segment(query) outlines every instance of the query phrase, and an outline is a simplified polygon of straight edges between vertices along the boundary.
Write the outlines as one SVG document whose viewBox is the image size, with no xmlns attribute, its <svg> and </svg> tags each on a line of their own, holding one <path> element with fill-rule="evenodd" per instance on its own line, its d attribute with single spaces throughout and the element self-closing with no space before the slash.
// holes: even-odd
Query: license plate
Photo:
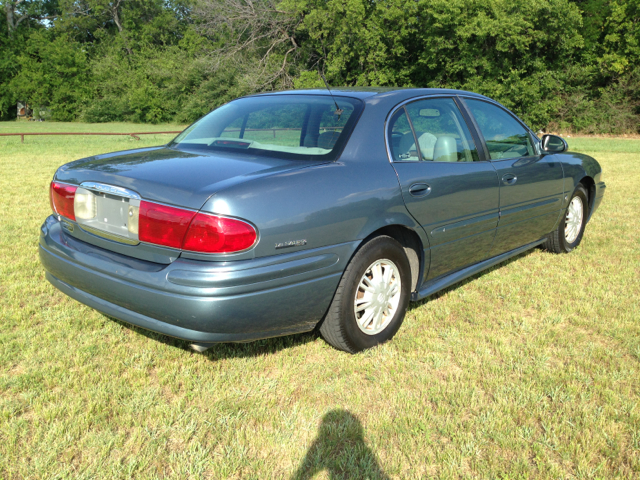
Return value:
<svg viewBox="0 0 640 480">
<path fill-rule="evenodd" d="M 127 196 L 116 195 L 93 189 L 85 188 L 84 184 L 76 190 L 74 205 L 76 216 L 76 220 L 82 229 L 96 235 L 115 241 L 132 245 L 139 243 L 138 234 L 138 226 L 140 199 Z M 90 183 L 92 187 L 99 184 Z"/>
</svg>

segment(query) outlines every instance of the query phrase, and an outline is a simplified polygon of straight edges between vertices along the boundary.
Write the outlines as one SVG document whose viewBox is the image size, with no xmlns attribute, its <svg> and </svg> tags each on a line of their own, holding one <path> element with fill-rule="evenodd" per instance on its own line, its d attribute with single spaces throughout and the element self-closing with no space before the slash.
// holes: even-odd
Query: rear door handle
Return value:
<svg viewBox="0 0 640 480">
<path fill-rule="evenodd" d="M 415 197 L 423 197 L 429 195 L 431 192 L 431 188 L 428 184 L 422 183 L 417 183 L 410 186 L 409 191 L 410 194 Z"/>
<path fill-rule="evenodd" d="M 515 184 L 517 180 L 517 176 L 513 174 L 509 173 L 502 175 L 502 180 L 503 184 L 507 185 L 511 185 Z"/>
</svg>

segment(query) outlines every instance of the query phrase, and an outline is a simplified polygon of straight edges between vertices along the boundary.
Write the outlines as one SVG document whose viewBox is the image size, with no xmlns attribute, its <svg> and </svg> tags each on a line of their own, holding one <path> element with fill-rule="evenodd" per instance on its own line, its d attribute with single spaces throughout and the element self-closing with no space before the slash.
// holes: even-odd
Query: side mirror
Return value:
<svg viewBox="0 0 640 480">
<path fill-rule="evenodd" d="M 542 138 L 542 150 L 546 153 L 560 153 L 564 152 L 568 150 L 568 145 L 566 141 L 561 137 L 554 135 L 544 135 Z"/>
</svg>

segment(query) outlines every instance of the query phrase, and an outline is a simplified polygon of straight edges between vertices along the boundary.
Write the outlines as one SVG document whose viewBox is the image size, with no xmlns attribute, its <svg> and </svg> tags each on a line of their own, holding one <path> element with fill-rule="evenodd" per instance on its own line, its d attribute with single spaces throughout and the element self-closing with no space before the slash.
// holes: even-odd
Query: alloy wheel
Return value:
<svg viewBox="0 0 640 480">
<path fill-rule="evenodd" d="M 574 196 L 567 210 L 565 218 L 565 239 L 567 243 L 571 244 L 575 242 L 580 232 L 583 220 L 583 212 L 584 212 L 582 199 L 578 196 Z"/>
<path fill-rule="evenodd" d="M 357 324 L 361 331 L 368 335 L 376 335 L 387 327 L 397 312 L 402 288 L 400 274 L 397 266 L 391 261 L 387 259 L 380 259 L 371 264 L 367 269 L 359 282 L 354 301 L 354 311 Z"/>
</svg>

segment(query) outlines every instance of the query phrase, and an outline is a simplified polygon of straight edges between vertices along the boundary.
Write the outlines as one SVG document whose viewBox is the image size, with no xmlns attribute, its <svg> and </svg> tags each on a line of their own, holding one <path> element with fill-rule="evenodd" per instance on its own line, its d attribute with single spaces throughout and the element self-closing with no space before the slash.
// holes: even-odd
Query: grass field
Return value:
<svg viewBox="0 0 640 480">
<path fill-rule="evenodd" d="M 167 142 L 168 135 L 139 140 L 123 137 L 54 137 L 0 138 L 0 480 L 31 478 L 297 478 L 640 478 L 640 193 L 640 140 L 569 138 L 571 148 L 593 155 L 601 162 L 608 187 L 604 202 L 588 226 L 581 246 L 569 255 L 555 256 L 537 248 L 412 307 L 394 341 L 355 357 L 336 351 L 312 334 L 241 344 L 220 344 L 202 355 L 189 351 L 184 343 L 121 324 L 64 296 L 47 283 L 37 257 L 39 226 L 49 213 L 48 186 L 56 167 L 71 160 L 98 153 Z M 48 124 L 0 123 L 0 132 L 30 129 L 65 131 L 108 131 L 173 130 L 175 126 Z"/>
</svg>

